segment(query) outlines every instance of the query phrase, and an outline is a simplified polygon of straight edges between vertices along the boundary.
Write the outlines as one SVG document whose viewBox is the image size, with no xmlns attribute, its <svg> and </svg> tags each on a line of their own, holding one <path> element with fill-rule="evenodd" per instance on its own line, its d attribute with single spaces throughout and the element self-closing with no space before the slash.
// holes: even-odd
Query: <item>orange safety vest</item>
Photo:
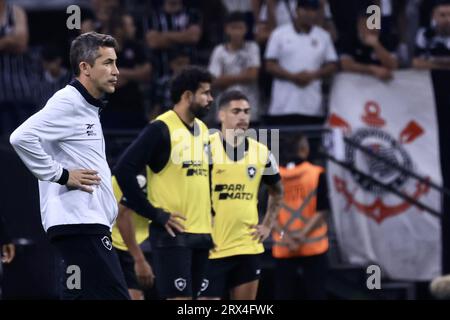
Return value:
<svg viewBox="0 0 450 320">
<path fill-rule="evenodd" d="M 288 169 L 280 166 L 280 173 L 284 189 L 284 196 L 283 205 L 278 214 L 278 223 L 284 232 L 293 232 L 301 230 L 304 226 L 313 216 L 317 214 L 316 208 L 317 204 L 317 189 L 320 175 L 324 170 L 322 167 L 314 165 L 306 161 L 292 168 Z M 296 250 L 292 251 L 285 245 L 279 243 L 282 239 L 280 233 L 273 231 L 273 236 L 274 244 L 272 248 L 272 253 L 275 258 L 285 258 L 303 256 L 309 256 L 321 254 L 327 251 L 329 246 L 327 234 L 327 224 L 324 222 L 311 231 L 306 240 Z"/>
</svg>

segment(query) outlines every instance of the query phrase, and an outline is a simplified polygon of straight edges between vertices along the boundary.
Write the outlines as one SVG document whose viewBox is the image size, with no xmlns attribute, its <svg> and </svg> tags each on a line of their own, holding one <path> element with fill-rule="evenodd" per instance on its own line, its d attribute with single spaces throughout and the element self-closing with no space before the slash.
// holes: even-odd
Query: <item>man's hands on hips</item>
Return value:
<svg viewBox="0 0 450 320">
<path fill-rule="evenodd" d="M 93 188 L 89 186 L 99 185 L 101 180 L 102 179 L 98 176 L 98 172 L 94 170 L 84 169 L 73 170 L 69 171 L 69 178 L 66 184 L 68 188 L 78 189 L 89 193 L 93 193 Z"/>
<path fill-rule="evenodd" d="M 253 240 L 257 240 L 260 243 L 264 242 L 269 236 L 272 228 L 263 224 L 259 224 L 261 225 L 250 226 L 253 231 L 251 233 L 252 238 L 253 236 Z"/>
<path fill-rule="evenodd" d="M 176 235 L 174 231 L 175 230 L 181 233 L 184 232 L 184 228 L 183 224 L 178 219 L 185 220 L 187 219 L 179 213 L 167 213 L 171 216 L 167 222 L 164 227 L 167 231 L 172 237 L 176 237 Z"/>
</svg>

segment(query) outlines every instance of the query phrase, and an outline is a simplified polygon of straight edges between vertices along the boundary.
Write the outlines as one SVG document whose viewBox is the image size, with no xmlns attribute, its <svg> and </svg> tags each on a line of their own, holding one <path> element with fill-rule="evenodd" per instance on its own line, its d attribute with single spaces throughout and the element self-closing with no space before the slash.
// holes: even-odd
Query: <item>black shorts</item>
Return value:
<svg viewBox="0 0 450 320">
<path fill-rule="evenodd" d="M 199 248 L 181 247 L 158 247 L 152 249 L 152 256 L 153 264 L 156 280 L 156 285 L 159 297 L 163 298 L 188 297 L 197 297 L 200 291 L 200 287 L 205 274 L 205 271 L 208 260 L 209 249 L 205 248 Z"/>
<path fill-rule="evenodd" d="M 207 271 L 207 275 L 203 281 L 200 295 L 206 297 L 224 297 L 230 289 L 231 289 L 245 283 L 260 279 L 262 254 L 254 254 L 252 255 L 238 255 L 229 257 L 214 259 L 209 259 Z"/>
<path fill-rule="evenodd" d="M 79 235 L 70 235 L 60 236 L 52 240 L 52 244 L 56 247 L 62 259 L 61 267 L 61 290 L 60 295 L 62 299 L 67 300 L 79 299 L 86 300 L 100 300 L 98 299 L 111 300 L 130 299 L 122 270 L 115 250 L 112 246 L 111 235 L 99 235 L 81 234 Z"/>
<path fill-rule="evenodd" d="M 118 256 L 119 260 L 125 279 L 128 289 L 131 289 L 142 290 L 138 282 L 135 271 L 134 266 L 134 260 L 130 253 L 127 251 L 122 250 L 115 248 Z"/>
</svg>

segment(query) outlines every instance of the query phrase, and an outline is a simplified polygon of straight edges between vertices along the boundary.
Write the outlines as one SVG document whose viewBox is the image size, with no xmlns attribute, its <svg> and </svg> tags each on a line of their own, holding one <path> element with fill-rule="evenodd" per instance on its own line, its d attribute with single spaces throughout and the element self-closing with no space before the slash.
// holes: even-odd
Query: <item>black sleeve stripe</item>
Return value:
<svg viewBox="0 0 450 320">
<path fill-rule="evenodd" d="M 270 185 L 275 185 L 277 183 L 281 180 L 281 177 L 279 173 L 272 175 L 263 175 L 262 178 L 262 182 L 267 185 L 272 186 Z"/>
</svg>

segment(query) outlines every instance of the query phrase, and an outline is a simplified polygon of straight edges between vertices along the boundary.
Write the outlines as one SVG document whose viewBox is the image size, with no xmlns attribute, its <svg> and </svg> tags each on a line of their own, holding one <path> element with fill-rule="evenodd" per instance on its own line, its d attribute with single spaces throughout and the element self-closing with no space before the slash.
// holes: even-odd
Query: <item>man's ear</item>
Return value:
<svg viewBox="0 0 450 320">
<path fill-rule="evenodd" d="M 80 72 L 81 73 L 85 75 L 85 76 L 89 76 L 90 74 L 90 65 L 86 62 L 82 61 L 84 62 L 80 62 L 79 66 Z"/>
<path fill-rule="evenodd" d="M 191 104 L 192 103 L 194 99 L 194 95 L 192 91 L 188 90 L 183 93 L 182 98 L 187 101 Z"/>
<path fill-rule="evenodd" d="M 219 108 L 218 116 L 221 123 L 222 122 L 225 120 L 225 109 L 223 108 Z"/>
</svg>

